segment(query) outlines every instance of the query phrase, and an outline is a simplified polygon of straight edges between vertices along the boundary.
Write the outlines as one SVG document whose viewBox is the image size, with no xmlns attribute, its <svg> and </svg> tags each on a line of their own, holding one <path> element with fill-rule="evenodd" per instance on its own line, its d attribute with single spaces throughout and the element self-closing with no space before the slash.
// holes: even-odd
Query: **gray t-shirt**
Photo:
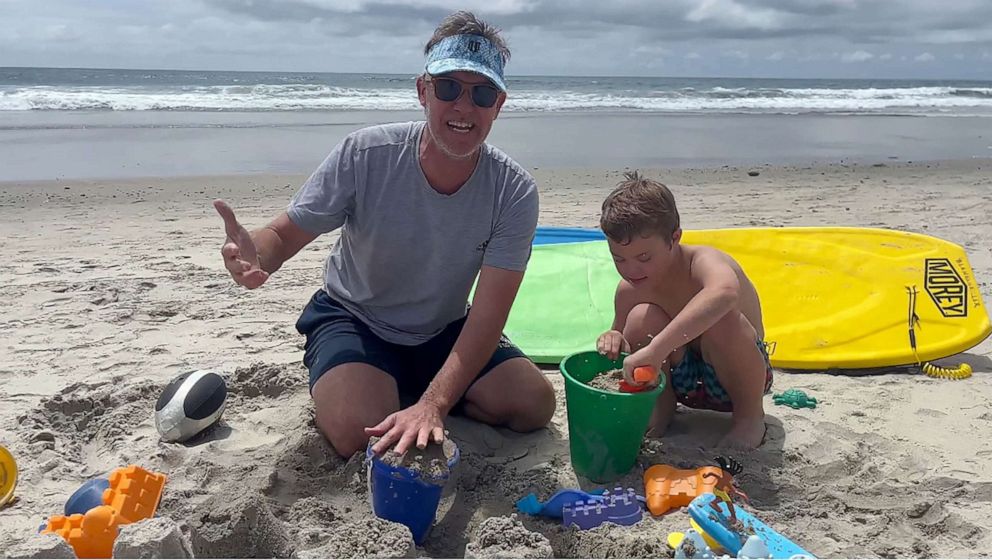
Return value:
<svg viewBox="0 0 992 560">
<path fill-rule="evenodd" d="M 375 126 L 351 133 L 332 152 L 295 195 L 286 212 L 294 223 L 311 233 L 318 234 L 343 229 L 325 264 L 324 281 L 328 294 L 363 321 L 381 338 L 398 344 L 415 345 L 437 335 L 448 323 L 465 316 L 469 293 L 482 265 L 523 272 L 529 259 L 539 211 L 538 191 L 531 175 L 501 151 L 484 143 L 477 167 L 466 183 L 452 195 L 440 194 L 430 186 L 420 166 L 417 147 L 426 123 L 414 122 Z"/>
</svg>

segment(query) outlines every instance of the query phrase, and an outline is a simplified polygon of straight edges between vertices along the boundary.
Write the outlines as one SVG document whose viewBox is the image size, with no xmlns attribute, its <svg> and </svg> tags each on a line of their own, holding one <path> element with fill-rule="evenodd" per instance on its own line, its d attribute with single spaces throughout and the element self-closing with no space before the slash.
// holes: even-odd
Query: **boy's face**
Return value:
<svg viewBox="0 0 992 560">
<path fill-rule="evenodd" d="M 634 286 L 649 284 L 660 276 L 666 275 L 674 260 L 674 249 L 681 235 L 681 230 L 676 230 L 671 239 L 667 239 L 657 234 L 651 234 L 647 236 L 634 235 L 626 245 L 608 238 L 608 243 L 617 269 L 620 275 Z"/>
</svg>

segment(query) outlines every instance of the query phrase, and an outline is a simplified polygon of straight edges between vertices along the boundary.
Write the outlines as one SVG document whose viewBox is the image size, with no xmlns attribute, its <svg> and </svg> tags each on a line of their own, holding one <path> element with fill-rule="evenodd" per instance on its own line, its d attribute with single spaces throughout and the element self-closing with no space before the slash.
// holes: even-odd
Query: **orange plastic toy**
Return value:
<svg viewBox="0 0 992 560">
<path fill-rule="evenodd" d="M 114 470 L 109 477 L 110 487 L 103 493 L 103 503 L 113 508 L 123 519 L 122 523 L 131 523 L 153 517 L 164 489 L 166 478 L 164 474 L 154 473 L 133 465 Z"/>
<path fill-rule="evenodd" d="M 55 533 L 61 535 L 73 548 L 78 558 L 110 558 L 120 525 L 128 524 L 153 517 L 159 504 L 166 480 L 166 475 L 148 471 L 140 467 L 133 465 L 113 470 L 109 478 L 110 485 L 102 495 L 103 505 L 94 507 L 84 514 L 75 514 L 70 516 L 56 515 L 49 518 L 47 526 L 41 533 Z"/>
<path fill-rule="evenodd" d="M 63 515 L 56 515 L 49 518 L 47 528 L 40 533 L 52 533 L 59 534 L 72 546 L 77 558 L 111 558 L 114 544 L 122 519 L 110 506 L 102 505 L 91 509 L 85 514 L 75 514 L 67 517 Z"/>
<path fill-rule="evenodd" d="M 719 467 L 711 466 L 706 466 L 695 469 L 677 469 L 669 465 L 659 464 L 651 467 L 644 473 L 645 493 L 648 508 L 654 516 L 661 515 L 674 508 L 688 506 L 693 499 L 703 493 L 712 492 L 717 482 L 721 479 L 723 472 Z M 710 472 L 711 476 L 703 476 Z"/>
<path fill-rule="evenodd" d="M 650 366 L 638 366 L 633 371 L 633 380 L 638 383 L 650 383 L 656 380 L 658 376 L 658 373 L 656 369 Z"/>
</svg>

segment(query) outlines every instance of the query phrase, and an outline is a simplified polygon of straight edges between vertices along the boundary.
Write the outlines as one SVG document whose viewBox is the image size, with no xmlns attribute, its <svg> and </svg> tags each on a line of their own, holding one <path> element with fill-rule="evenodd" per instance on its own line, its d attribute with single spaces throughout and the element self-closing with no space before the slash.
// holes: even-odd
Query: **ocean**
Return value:
<svg viewBox="0 0 992 560">
<path fill-rule="evenodd" d="M 992 157 L 992 81 L 807 80 L 700 78 L 509 76 L 509 97 L 489 139 L 526 166 L 592 167 L 748 165 L 762 163 L 810 163 L 844 160 L 868 161 Z M 372 124 L 421 118 L 412 75 L 33 68 L 0 68 L 0 180 L 19 180 L 262 173 L 309 173 L 347 132 Z"/>
<path fill-rule="evenodd" d="M 992 82 L 958 81 L 814 80 L 696 78 L 575 77 L 528 76 L 509 78 L 510 95 L 504 110 L 514 112 L 606 111 L 694 114 L 730 113 L 839 114 L 992 116 Z M 410 94 L 414 84 L 414 75 L 73 69 L 29 68 L 0 68 L 0 111 L 216 111 L 220 112 L 418 110 L 417 99 Z"/>
</svg>

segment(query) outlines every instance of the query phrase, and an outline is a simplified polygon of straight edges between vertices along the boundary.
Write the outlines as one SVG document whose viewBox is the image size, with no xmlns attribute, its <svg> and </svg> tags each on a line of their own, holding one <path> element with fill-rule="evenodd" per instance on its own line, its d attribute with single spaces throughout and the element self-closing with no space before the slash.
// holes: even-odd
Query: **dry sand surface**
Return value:
<svg viewBox="0 0 992 560">
<path fill-rule="evenodd" d="M 0 261 L 0 440 L 18 458 L 22 471 L 17 504 L 0 512 L 0 556 L 10 555 L 85 480 L 131 463 L 169 475 L 159 515 L 175 521 L 197 556 L 394 556 L 665 557 L 667 532 L 688 529 L 688 516 L 677 512 L 630 527 L 605 526 L 584 533 L 564 529 L 552 522 L 513 514 L 516 499 L 535 491 L 542 500 L 558 489 L 580 485 L 570 467 L 562 379 L 549 370 L 560 403 L 550 428 L 525 436 L 452 417 L 447 424 L 462 453 L 425 546 L 412 549 L 406 528 L 378 520 L 371 515 L 362 456 L 339 459 L 315 429 L 295 319 L 320 282 L 321 263 L 334 237 L 321 237 L 256 292 L 240 289 L 227 277 L 218 254 L 224 230 L 209 201 L 223 196 L 249 226 L 258 226 L 281 210 L 304 177 L 246 176 L 0 185 Z M 984 556 L 992 550 L 988 518 L 992 512 L 992 343 L 987 342 L 944 363 L 971 362 L 975 376 L 960 383 L 927 378 L 910 367 L 868 375 L 778 374 L 774 391 L 800 387 L 821 400 L 817 409 L 792 410 L 767 403 L 769 438 L 760 450 L 736 455 L 746 469 L 738 479 L 759 517 L 819 556 Z M 877 226 L 929 233 L 965 246 L 987 303 L 992 301 L 992 161 L 834 165 L 818 167 L 759 167 L 755 178 L 738 168 L 646 172 L 673 186 L 686 228 L 805 225 Z M 151 413 L 160 389 L 176 374 L 205 367 L 225 374 L 230 393 L 222 424 L 187 445 L 159 443 Z M 543 225 L 594 226 L 602 197 L 623 170 L 539 170 Z M 709 463 L 716 453 L 711 447 L 728 424 L 726 415 L 682 410 L 666 438 L 644 442 L 638 466 L 618 483 L 640 489 L 643 469 L 660 461 L 687 468 Z"/>
</svg>

